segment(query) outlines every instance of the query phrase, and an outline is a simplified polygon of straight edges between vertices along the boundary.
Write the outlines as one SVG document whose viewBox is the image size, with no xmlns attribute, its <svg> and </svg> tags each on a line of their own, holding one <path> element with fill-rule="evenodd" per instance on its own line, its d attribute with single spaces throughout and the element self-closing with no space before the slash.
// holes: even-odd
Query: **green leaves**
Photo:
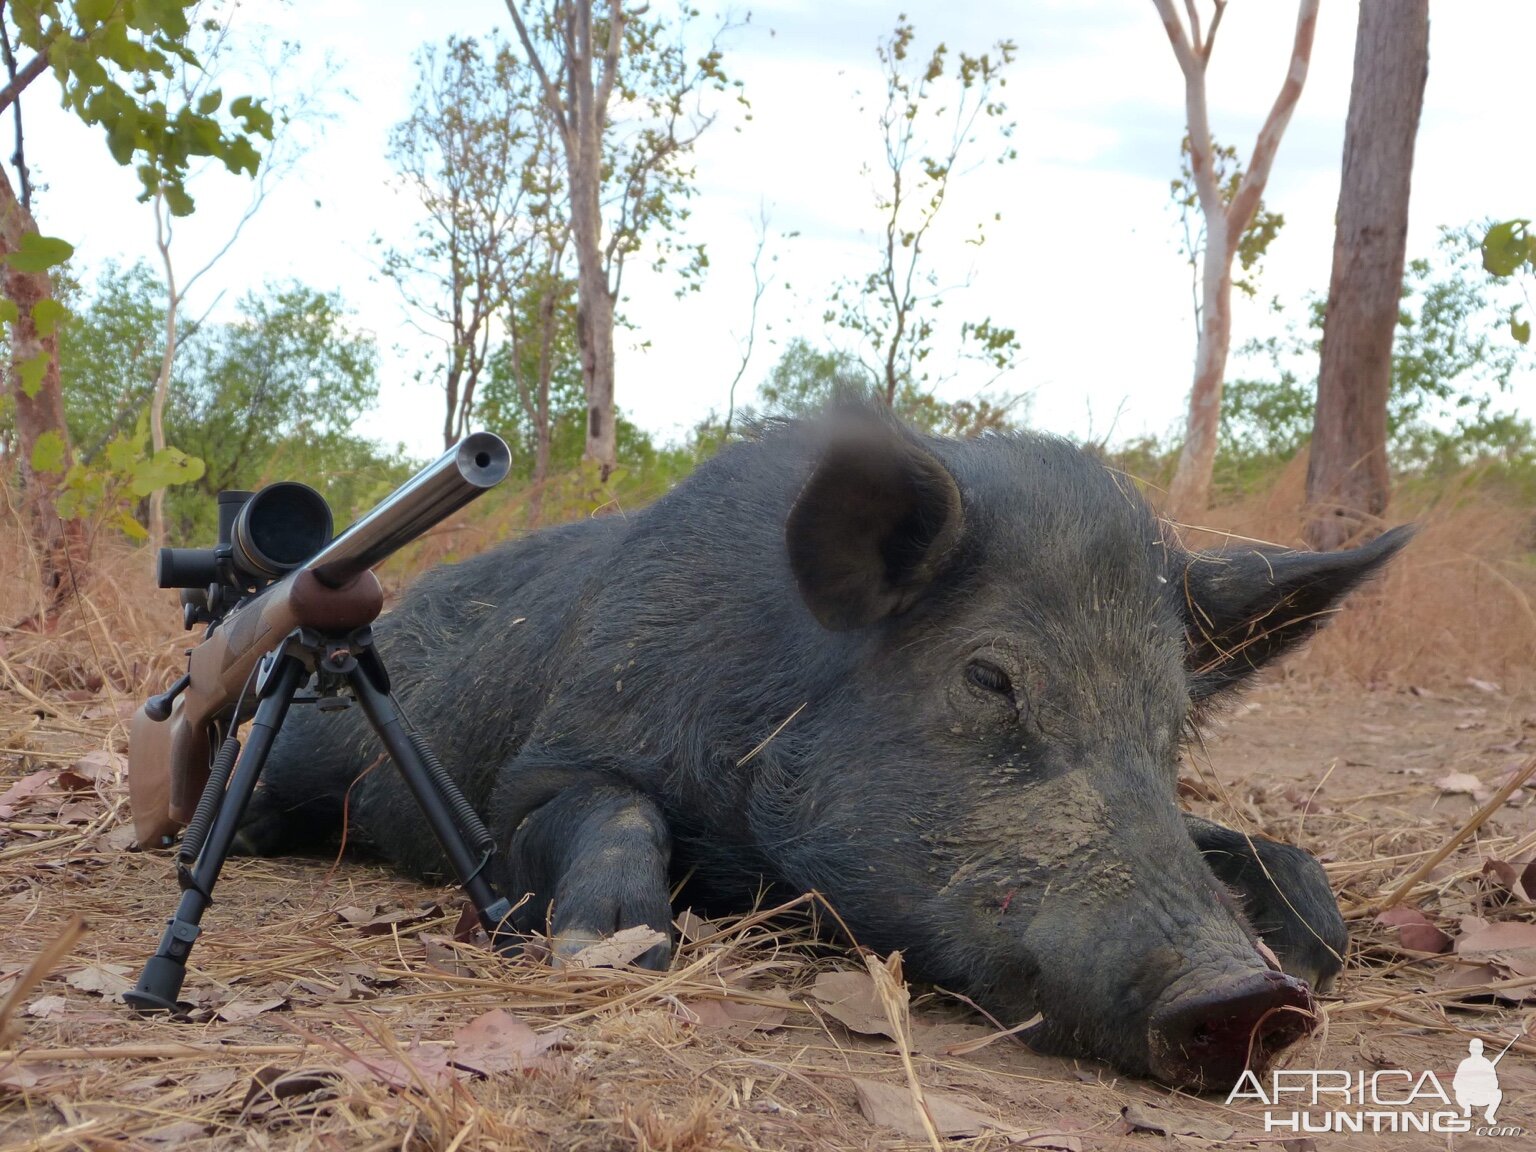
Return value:
<svg viewBox="0 0 1536 1152">
<path fill-rule="evenodd" d="M 31 457 L 30 464 L 34 472 L 57 474 L 64 471 L 65 445 L 60 433 L 54 430 L 48 430 L 41 434 L 35 443 Z"/>
<path fill-rule="evenodd" d="M 1485 270 L 1498 277 L 1508 277 L 1524 266 L 1536 271 L 1536 235 L 1531 235 L 1529 219 L 1515 219 L 1496 224 L 1489 228 L 1481 243 L 1482 263 Z"/>
<path fill-rule="evenodd" d="M 230 171 L 254 174 L 261 158 L 253 142 L 273 138 L 273 117 L 258 100 L 240 96 L 229 104 L 228 118 L 219 118 L 224 99 L 222 91 L 200 93 L 200 62 L 187 43 L 191 30 L 189 15 L 199 0 L 73 0 L 67 7 L 58 0 L 32 0 L 12 5 L 12 18 L 20 44 L 47 57 L 62 90 L 63 104 L 87 124 L 102 126 L 110 155 L 121 165 L 136 164 L 143 187 L 142 200 L 163 192 L 175 215 L 191 213 L 193 204 L 183 185 L 192 160 L 207 156 L 222 161 Z M 191 93 L 178 108 L 171 79 L 191 73 Z"/>
<path fill-rule="evenodd" d="M 36 333 L 43 338 L 55 335 L 58 323 L 67 313 L 67 309 L 56 299 L 48 297 L 38 301 L 31 310 L 31 316 Z M 16 307 L 12 302 L 12 308 Z"/>
<path fill-rule="evenodd" d="M 128 488 L 134 496 L 142 498 L 157 490 L 180 484 L 189 483 L 199 479 L 204 474 L 204 464 L 201 459 L 190 457 L 178 449 L 167 447 L 149 458 L 137 462 L 131 470 Z"/>
<path fill-rule="evenodd" d="M 18 373 L 22 390 L 28 398 L 35 399 L 40 392 L 44 377 L 53 357 L 44 350 L 17 366 Z"/>
<path fill-rule="evenodd" d="M 61 239 L 28 232 L 22 234 L 17 251 L 5 254 L 5 261 L 11 268 L 24 273 L 40 273 L 68 260 L 74 251 L 72 245 Z"/>
<path fill-rule="evenodd" d="M 980 149 L 1001 164 L 1017 155 L 1008 142 L 1014 127 L 1000 92 L 1006 82 L 1002 72 L 1017 53 L 1012 41 L 1000 40 L 979 56 L 937 44 L 927 54 L 917 51 L 914 25 L 901 14 L 891 35 L 876 44 L 885 101 L 875 112 L 884 162 L 875 196 L 879 241 L 872 270 L 862 276 L 846 277 L 835 286 L 826 319 L 853 335 L 867 350 L 860 363 L 878 380 L 877 394 L 897 408 L 905 391 L 926 389 L 930 382 L 929 359 L 947 291 L 925 250 L 954 179 L 977 165 L 961 160 Z M 959 344 L 965 354 L 1001 372 L 1011 367 L 1018 346 L 1013 331 L 983 318 L 961 319 Z M 986 226 L 978 219 L 970 244 L 983 245 Z M 929 426 L 968 426 L 972 416 L 946 425 L 947 417 Z"/>
<path fill-rule="evenodd" d="M 149 432 L 147 411 L 141 414 L 132 433 L 118 432 L 94 460 L 75 461 L 64 478 L 56 504 L 60 515 L 66 519 L 77 520 L 92 518 L 115 525 L 130 539 L 141 542 L 149 536 L 132 512 L 139 502 L 155 491 L 198 480 L 204 475 L 204 462 L 172 446 L 148 455 Z M 58 442 L 56 456 L 51 443 L 47 448 L 50 471 L 62 471 L 63 447 L 56 434 L 49 432 L 38 444 L 40 452 L 49 436 Z M 34 468 L 38 468 L 38 453 L 34 453 Z"/>
<path fill-rule="evenodd" d="M 1480 245 L 1483 268 L 1494 276 L 1502 278 L 1512 277 L 1523 269 L 1526 274 L 1536 274 L 1536 235 L 1530 230 L 1531 221 L 1526 219 L 1514 219 L 1490 226 Z M 1529 344 L 1531 336 L 1531 323 L 1518 318 L 1518 308 L 1510 308 L 1509 329 L 1513 339 L 1523 345 Z"/>
</svg>

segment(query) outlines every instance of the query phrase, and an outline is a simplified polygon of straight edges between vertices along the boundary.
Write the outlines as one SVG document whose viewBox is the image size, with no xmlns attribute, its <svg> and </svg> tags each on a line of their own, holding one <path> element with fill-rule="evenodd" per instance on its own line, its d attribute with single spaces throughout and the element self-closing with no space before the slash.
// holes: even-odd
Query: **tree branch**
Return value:
<svg viewBox="0 0 1536 1152">
<path fill-rule="evenodd" d="M 26 87 L 46 70 L 48 63 L 47 53 L 43 52 L 38 54 L 17 72 L 14 77 L 0 92 L 0 111 L 3 111 L 14 103 Z"/>
<path fill-rule="evenodd" d="M 1291 56 L 1285 80 L 1257 139 L 1248 168 L 1228 210 L 1227 231 L 1229 251 L 1235 251 L 1237 243 L 1257 209 L 1281 140 L 1301 93 L 1308 71 L 1320 0 L 1301 0 Z"/>
<path fill-rule="evenodd" d="M 1196 0 L 1185 0 L 1185 6 L 1188 17 L 1189 27 L 1189 37 L 1193 51 L 1202 56 L 1208 55 L 1203 50 L 1201 38 L 1200 19 Z"/>
<path fill-rule="evenodd" d="M 1204 59 L 1209 60 L 1214 44 L 1217 32 L 1227 5 L 1227 0 L 1214 0 L 1215 9 L 1211 24 L 1201 51 Z"/>
<path fill-rule="evenodd" d="M 1152 0 L 1162 20 L 1179 66 L 1188 79 L 1194 72 L 1201 71 L 1202 63 L 1193 52 L 1183 24 L 1171 0 Z"/>
<path fill-rule="evenodd" d="M 1202 212 L 1206 219 L 1208 237 L 1213 225 L 1220 226 L 1226 209 L 1215 176 L 1212 138 L 1209 125 L 1205 86 L 1205 58 L 1193 54 L 1181 22 L 1171 0 L 1152 0 L 1161 16 L 1176 58 L 1185 77 L 1186 117 L 1190 146 L 1190 166 Z"/>
<path fill-rule="evenodd" d="M 622 0 L 610 0 L 610 19 L 609 40 L 603 54 L 601 71 L 594 103 L 594 109 L 600 130 L 607 120 L 607 107 L 616 79 L 623 40 L 624 27 L 627 21 L 622 5 Z"/>
<path fill-rule="evenodd" d="M 530 66 L 534 71 L 540 83 L 545 104 L 564 138 L 569 139 L 570 127 L 561 104 L 559 90 L 551 80 L 537 51 L 516 4 L 516 0 L 506 0 L 506 4 L 526 54 Z"/>
</svg>

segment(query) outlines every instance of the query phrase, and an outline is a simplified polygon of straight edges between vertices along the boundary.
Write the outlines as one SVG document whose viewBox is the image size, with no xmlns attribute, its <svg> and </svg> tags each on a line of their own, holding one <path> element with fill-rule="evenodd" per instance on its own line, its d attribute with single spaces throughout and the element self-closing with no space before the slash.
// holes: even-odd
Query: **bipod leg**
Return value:
<svg viewBox="0 0 1536 1152">
<path fill-rule="evenodd" d="M 496 893 L 485 873 L 494 849 L 494 841 L 458 787 L 424 745 L 407 727 L 388 689 L 388 682 L 376 652 L 367 646 L 362 661 L 349 653 L 327 669 L 342 673 L 431 826 L 494 947 L 515 948 L 508 923 L 512 910 L 509 901 Z M 475 840 L 478 857 L 465 839 Z"/>
<path fill-rule="evenodd" d="M 177 997 L 186 975 L 186 960 L 200 932 L 200 919 L 212 900 L 212 891 L 275 738 L 296 692 L 308 676 L 304 662 L 289 652 L 286 644 L 264 659 L 269 662 L 258 676 L 257 690 L 260 700 L 244 746 L 192 868 L 182 874 L 183 893 L 174 916 L 169 922 L 156 953 L 148 960 L 134 989 L 123 994 L 124 1001 L 140 1013 L 177 1010 Z"/>
</svg>

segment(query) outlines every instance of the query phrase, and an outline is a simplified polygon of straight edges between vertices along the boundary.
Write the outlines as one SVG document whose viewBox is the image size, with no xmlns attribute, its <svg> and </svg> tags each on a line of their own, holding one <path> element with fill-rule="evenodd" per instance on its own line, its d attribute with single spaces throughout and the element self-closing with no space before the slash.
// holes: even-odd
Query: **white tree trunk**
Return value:
<svg viewBox="0 0 1536 1152">
<path fill-rule="evenodd" d="M 177 292 L 171 253 L 168 227 L 164 222 L 164 201 L 158 194 L 155 206 L 156 238 L 165 271 L 167 307 L 165 326 L 165 347 L 150 406 L 150 428 L 152 453 L 158 454 L 167 447 L 164 423 L 164 416 L 177 346 L 177 316 L 180 301 Z M 156 488 L 149 495 L 149 544 L 154 556 L 166 542 L 164 515 L 164 488 Z"/>
<path fill-rule="evenodd" d="M 1222 392 L 1231 336 L 1231 267 L 1238 243 L 1258 208 L 1280 141 L 1302 90 L 1308 70 L 1320 0 L 1300 0 L 1291 56 L 1285 79 L 1255 143 L 1249 166 L 1230 204 L 1224 203 L 1215 175 L 1205 85 L 1206 69 L 1227 0 L 1216 0 L 1212 23 L 1202 39 L 1195 0 L 1186 0 L 1191 23 L 1187 29 L 1172 0 L 1154 0 L 1184 78 L 1192 173 L 1206 227 L 1206 248 L 1202 271 L 1202 317 L 1184 444 L 1168 497 L 1168 513 L 1183 521 L 1201 515 L 1208 507 L 1219 430 Z"/>
</svg>

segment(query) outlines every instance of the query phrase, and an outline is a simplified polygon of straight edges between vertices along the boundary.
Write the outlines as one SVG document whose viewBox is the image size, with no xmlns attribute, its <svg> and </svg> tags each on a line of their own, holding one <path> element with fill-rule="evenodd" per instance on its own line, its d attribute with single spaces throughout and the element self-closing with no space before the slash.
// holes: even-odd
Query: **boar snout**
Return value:
<svg viewBox="0 0 1536 1152">
<path fill-rule="evenodd" d="M 1262 1071 L 1276 1054 L 1311 1032 L 1317 1023 L 1309 986 L 1277 971 L 1267 969 L 1246 973 L 1217 984 L 1203 984 L 1153 1010 L 1148 1029 L 1149 1066 L 1153 1076 L 1171 1085 L 1207 1090 L 1226 1090 L 1236 1083 L 1245 1068 Z"/>
</svg>

